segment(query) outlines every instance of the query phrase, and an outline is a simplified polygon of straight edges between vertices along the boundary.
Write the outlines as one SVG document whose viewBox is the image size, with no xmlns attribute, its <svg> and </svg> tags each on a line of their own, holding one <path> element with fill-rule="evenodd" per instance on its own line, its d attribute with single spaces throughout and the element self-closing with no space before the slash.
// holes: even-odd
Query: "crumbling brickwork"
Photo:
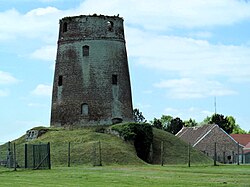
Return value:
<svg viewBox="0 0 250 187">
<path fill-rule="evenodd" d="M 123 26 L 123 19 L 117 16 L 99 16 L 95 15 L 89 16 L 82 15 L 74 17 L 66 17 L 60 20 L 60 24 L 56 62 L 54 77 L 52 101 L 51 114 L 51 126 L 61 126 L 76 125 L 80 126 L 96 124 L 108 124 L 133 120 L 132 110 L 132 101 L 130 80 Z"/>
</svg>

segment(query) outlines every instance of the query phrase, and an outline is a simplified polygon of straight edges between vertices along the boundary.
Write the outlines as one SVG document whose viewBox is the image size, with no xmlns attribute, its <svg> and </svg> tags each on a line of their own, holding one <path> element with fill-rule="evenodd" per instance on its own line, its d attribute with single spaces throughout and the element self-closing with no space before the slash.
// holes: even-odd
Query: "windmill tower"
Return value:
<svg viewBox="0 0 250 187">
<path fill-rule="evenodd" d="M 89 15 L 90 16 L 83 15 L 72 17 L 66 17 L 60 20 L 59 36 L 53 86 L 51 114 L 51 126 L 62 126 L 75 125 L 80 126 L 96 124 L 99 125 L 131 121 L 133 120 L 131 88 L 124 34 L 123 19 L 117 16 Z"/>
</svg>

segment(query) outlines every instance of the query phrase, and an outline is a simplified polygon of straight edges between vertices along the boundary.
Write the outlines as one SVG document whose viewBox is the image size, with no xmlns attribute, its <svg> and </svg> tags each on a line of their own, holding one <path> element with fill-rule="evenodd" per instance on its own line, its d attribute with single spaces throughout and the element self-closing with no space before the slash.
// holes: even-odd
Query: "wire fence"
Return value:
<svg viewBox="0 0 250 187">
<path fill-rule="evenodd" d="M 105 142 L 95 141 L 83 143 L 81 142 L 57 142 L 49 143 L 29 144 L 30 143 L 16 145 L 13 143 L 8 142 L 0 146 L 0 165 L 10 168 L 15 168 L 50 169 L 51 165 L 58 166 L 67 166 L 69 167 L 81 165 L 101 166 L 105 163 L 110 163 L 112 159 L 109 155 L 109 151 L 106 147 L 110 146 Z M 194 160 L 198 158 L 205 159 L 201 156 L 203 152 L 194 150 L 190 144 L 184 145 L 178 154 L 173 151 L 166 141 L 151 146 L 159 146 L 153 148 L 157 154 L 153 152 L 151 154 L 152 160 L 156 161 L 154 164 L 166 165 L 175 163 L 178 158 L 178 163 L 183 164 L 187 164 L 190 168 L 191 164 L 195 164 L 201 160 Z M 237 151 L 228 148 L 223 143 L 223 150 L 221 143 L 214 143 L 207 147 L 203 153 L 214 160 L 214 166 L 218 162 L 222 163 L 239 164 L 245 163 L 242 150 L 238 143 Z M 49 148 L 46 146 L 49 144 Z"/>
<path fill-rule="evenodd" d="M 217 165 L 217 163 L 226 164 L 243 164 L 247 163 L 246 160 L 243 150 L 239 143 L 234 145 L 233 147 L 228 142 L 228 144 L 224 142 L 222 143 L 215 142 L 208 145 L 204 148 L 204 151 L 196 150 L 194 150 L 190 144 L 186 145 L 181 148 L 184 149 L 179 151 L 178 154 L 170 149 L 167 143 L 162 141 L 159 148 L 157 149 L 160 149 L 160 156 L 158 155 L 160 159 L 160 163 L 162 166 L 166 164 L 172 164 L 172 160 L 168 159 L 171 158 L 175 158 L 176 160 L 179 159 L 179 163 L 187 164 L 190 168 L 191 164 L 192 164 L 201 163 L 202 163 L 202 160 L 196 160 L 194 159 L 199 159 L 201 153 L 212 159 L 214 163 L 212 164 Z M 204 159 L 204 157 L 201 158 Z"/>
<path fill-rule="evenodd" d="M 0 146 L 0 165 L 9 168 L 23 168 L 42 169 L 46 168 L 50 169 L 51 165 L 62 166 L 73 166 L 91 164 L 94 166 L 102 166 L 102 144 L 106 144 L 99 141 L 93 141 L 95 142 L 81 143 L 74 142 L 52 143 L 26 144 L 21 144 L 17 145 L 9 142 Z M 106 161 L 109 162 L 107 152 L 108 151 L 104 151 L 105 155 Z"/>
</svg>

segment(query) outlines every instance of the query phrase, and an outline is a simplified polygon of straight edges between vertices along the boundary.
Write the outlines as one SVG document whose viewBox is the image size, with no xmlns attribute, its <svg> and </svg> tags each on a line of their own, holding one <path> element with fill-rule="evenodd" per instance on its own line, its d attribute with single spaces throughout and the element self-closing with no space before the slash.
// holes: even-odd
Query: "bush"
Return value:
<svg viewBox="0 0 250 187">
<path fill-rule="evenodd" d="M 119 132 L 119 135 L 124 138 L 125 141 L 130 141 L 131 139 L 134 143 L 134 144 L 137 154 L 138 157 L 147 162 L 149 162 L 150 150 L 153 140 L 153 132 L 152 127 L 150 124 L 146 123 L 128 123 L 124 124 L 113 125 L 111 129 L 116 131 Z"/>
</svg>

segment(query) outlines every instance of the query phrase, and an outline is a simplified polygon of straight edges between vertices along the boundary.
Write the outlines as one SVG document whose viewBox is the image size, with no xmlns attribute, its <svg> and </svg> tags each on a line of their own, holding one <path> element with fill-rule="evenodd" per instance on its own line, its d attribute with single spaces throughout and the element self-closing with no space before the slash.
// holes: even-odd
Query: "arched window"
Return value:
<svg viewBox="0 0 250 187">
<path fill-rule="evenodd" d="M 63 32 L 67 32 L 68 28 L 67 27 L 67 22 L 64 22 L 63 25 Z"/>
<path fill-rule="evenodd" d="M 89 112 L 88 105 L 89 104 L 83 103 L 81 106 L 81 113 L 82 115 L 87 116 Z"/>
<path fill-rule="evenodd" d="M 89 56 L 89 46 L 86 45 L 82 47 L 82 50 L 83 56 Z"/>
<path fill-rule="evenodd" d="M 109 31 L 113 31 L 113 29 L 114 23 L 111 21 L 109 21 L 107 22 L 108 28 Z"/>
</svg>

